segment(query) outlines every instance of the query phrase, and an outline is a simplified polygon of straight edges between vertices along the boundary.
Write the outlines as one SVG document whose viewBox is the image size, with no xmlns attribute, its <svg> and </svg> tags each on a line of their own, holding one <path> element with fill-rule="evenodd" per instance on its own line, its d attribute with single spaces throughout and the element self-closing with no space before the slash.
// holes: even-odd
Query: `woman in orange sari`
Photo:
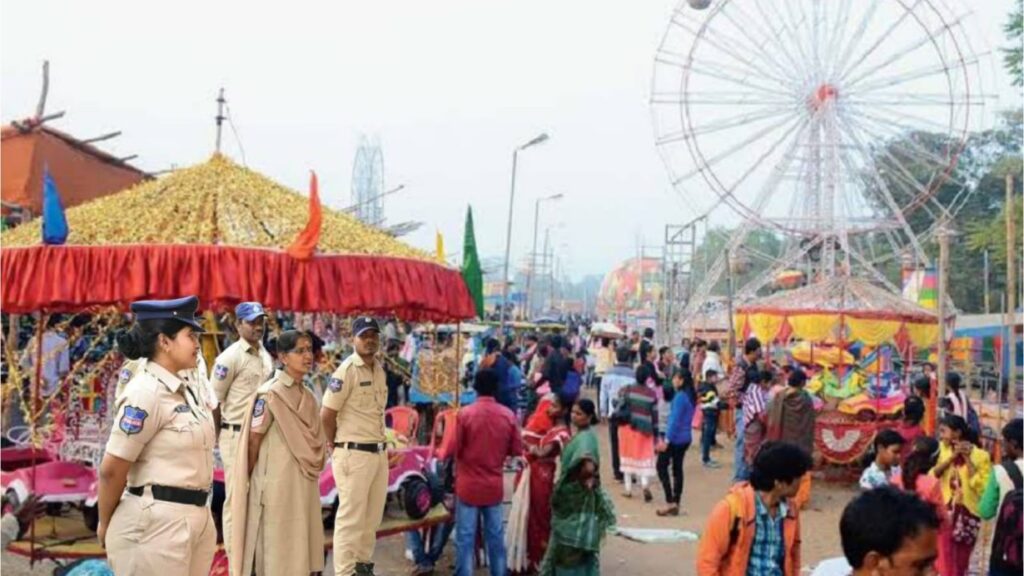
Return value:
<svg viewBox="0 0 1024 576">
<path fill-rule="evenodd" d="M 554 395 L 550 395 L 542 401 L 522 432 L 526 467 L 517 478 L 506 536 L 509 570 L 515 573 L 535 573 L 543 557 L 550 539 L 551 525 L 551 501 L 558 459 L 564 446 L 571 439 L 571 433 L 567 425 L 567 408 L 561 399 Z"/>
</svg>

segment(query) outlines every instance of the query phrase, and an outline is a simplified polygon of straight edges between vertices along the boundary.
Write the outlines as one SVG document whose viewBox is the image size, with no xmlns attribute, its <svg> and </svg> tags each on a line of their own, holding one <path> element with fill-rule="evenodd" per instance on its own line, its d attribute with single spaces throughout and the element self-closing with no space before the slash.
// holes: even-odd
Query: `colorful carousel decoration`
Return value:
<svg viewBox="0 0 1024 576">
<path fill-rule="evenodd" d="M 233 309 L 238 302 L 256 300 L 274 311 L 343 316 L 371 315 L 411 321 L 450 322 L 476 317 L 475 305 L 458 270 L 438 263 L 433 257 L 347 215 L 321 207 L 314 174 L 308 198 L 218 154 L 203 163 L 67 210 L 68 237 L 63 245 L 42 245 L 39 219 L 4 234 L 0 258 L 3 291 L 0 299 L 5 321 L 4 357 L 8 371 L 3 386 L 5 424 L 16 410 L 23 425 L 4 454 L 3 490 L 13 497 L 15 481 L 22 497 L 27 493 L 40 494 L 57 515 L 69 506 L 87 508 L 110 419 L 108 409 L 122 358 L 112 345 L 114 330 L 125 324 L 125 313 L 131 301 L 198 295 L 210 328 L 216 328 L 215 314 Z M 37 528 L 22 552 L 34 558 L 103 556 L 87 533 L 68 536 L 67 518 L 49 516 L 41 537 L 49 540 L 42 554 L 36 544 Z M 57 385 L 43 383 L 39 367 L 49 361 L 42 347 L 47 326 L 58 333 L 71 334 L 85 346 Z M 26 332 L 36 333 L 25 346 Z"/>
<path fill-rule="evenodd" d="M 807 389 L 814 397 L 819 413 L 816 435 L 817 448 L 826 462 L 834 464 L 854 463 L 870 445 L 878 428 L 890 426 L 901 415 L 907 387 L 907 369 L 918 354 L 936 346 L 939 330 L 937 312 L 920 306 L 865 279 L 838 275 L 803 287 L 779 292 L 739 306 L 734 316 L 736 333 L 743 338 L 755 336 L 787 362 L 801 365 L 811 376 Z M 953 316 L 945 320 L 951 325 Z"/>
</svg>

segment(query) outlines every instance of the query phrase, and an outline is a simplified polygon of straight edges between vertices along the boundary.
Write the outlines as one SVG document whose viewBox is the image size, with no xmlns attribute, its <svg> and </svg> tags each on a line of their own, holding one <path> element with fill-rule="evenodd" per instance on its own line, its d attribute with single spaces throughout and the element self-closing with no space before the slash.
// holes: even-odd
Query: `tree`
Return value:
<svg viewBox="0 0 1024 576">
<path fill-rule="evenodd" d="M 1011 75 L 1013 85 L 1018 86 L 1024 85 L 1024 70 L 1022 70 L 1022 55 L 1024 55 L 1024 18 L 1024 0 L 1018 0 L 1015 9 L 1010 13 L 1008 23 L 1004 26 L 1004 30 L 1010 43 L 1010 47 L 1002 49 L 1004 56 L 1004 64 Z"/>
<path fill-rule="evenodd" d="M 967 227 L 967 236 L 968 248 L 976 253 L 989 252 L 992 266 L 999 267 L 1005 266 L 1007 256 L 1006 243 L 1006 209 L 1005 205 L 999 213 L 987 221 L 977 221 L 969 223 Z M 1015 219 L 1016 234 L 1018 238 L 1016 245 L 1021 244 L 1024 221 L 1024 212 L 1016 208 Z M 1014 204 L 1019 207 L 1019 199 Z M 1015 256 L 1020 260 L 1020 253 Z"/>
<path fill-rule="evenodd" d="M 956 306 L 964 312 L 975 313 L 983 311 L 984 295 L 981 286 L 983 275 L 983 256 L 982 239 L 971 242 L 971 235 L 984 228 L 996 234 L 993 220 L 1003 207 L 1005 195 L 1004 178 L 1006 171 L 1020 166 L 1022 138 L 1022 115 L 1019 110 L 1003 112 L 996 128 L 971 135 L 964 149 L 959 152 L 956 166 L 949 178 L 936 187 L 934 199 L 941 206 L 959 208 L 952 223 L 958 234 L 950 244 L 949 292 Z M 877 171 L 881 179 L 892 190 L 908 190 L 906 175 L 898 169 L 905 169 L 923 186 L 927 186 L 937 171 L 935 161 L 924 159 L 929 156 L 942 158 L 955 150 L 943 135 L 925 132 L 916 132 L 876 145 L 871 152 L 875 163 L 867 169 Z M 930 203 L 910 213 L 906 220 L 916 236 L 928 238 L 922 247 L 933 262 L 937 261 L 938 245 L 933 237 L 923 236 L 935 223 L 939 213 Z M 889 212 L 882 200 L 881 190 L 872 184 L 868 186 L 867 196 L 877 210 Z M 1004 285 L 1003 272 L 992 267 L 990 288 L 997 291 Z M 900 261 L 894 257 L 886 271 L 891 280 L 895 278 Z M 876 251 L 880 254 L 892 251 L 887 243 L 877 242 Z M 1005 247 L 1005 232 L 984 242 L 994 247 L 1001 237 Z M 865 174 L 865 181 L 873 183 L 874 179 Z"/>
<path fill-rule="evenodd" d="M 775 264 L 777 258 L 782 255 L 784 245 L 782 239 L 770 230 L 755 230 L 749 233 L 738 253 L 738 257 L 743 258 L 748 264 L 746 271 L 734 277 L 734 286 L 738 289 Z M 693 287 L 700 285 L 707 271 L 725 249 L 735 229 L 724 227 L 715 227 L 709 229 L 695 252 L 692 260 L 693 280 Z M 726 294 L 726 278 L 723 274 L 717 281 L 712 290 L 711 294 Z"/>
</svg>

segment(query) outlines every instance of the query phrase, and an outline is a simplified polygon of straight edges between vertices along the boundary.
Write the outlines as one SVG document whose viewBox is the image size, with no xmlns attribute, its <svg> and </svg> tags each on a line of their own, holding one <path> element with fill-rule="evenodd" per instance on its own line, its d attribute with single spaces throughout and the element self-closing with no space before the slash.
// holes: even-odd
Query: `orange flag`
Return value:
<svg viewBox="0 0 1024 576">
<path fill-rule="evenodd" d="M 309 207 L 309 218 L 305 227 L 287 249 L 287 253 L 296 259 L 305 261 L 313 257 L 320 236 L 322 221 L 322 212 L 318 194 L 318 183 L 316 173 L 311 171 Z"/>
</svg>

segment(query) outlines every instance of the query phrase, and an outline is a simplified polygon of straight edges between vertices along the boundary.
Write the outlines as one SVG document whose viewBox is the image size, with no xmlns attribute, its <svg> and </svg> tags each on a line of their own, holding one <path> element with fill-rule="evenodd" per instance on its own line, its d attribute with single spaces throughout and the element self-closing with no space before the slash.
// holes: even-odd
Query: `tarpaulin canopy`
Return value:
<svg viewBox="0 0 1024 576">
<path fill-rule="evenodd" d="M 0 138 L 0 163 L 3 167 L 0 190 L 0 197 L 6 203 L 26 208 L 36 215 L 41 213 L 44 168 L 48 167 L 62 196 L 64 207 L 75 206 L 124 189 L 149 178 L 146 173 L 95 147 L 64 133 L 46 126 L 37 125 L 26 129 L 19 129 L 13 126 L 4 126 Z"/>
<path fill-rule="evenodd" d="M 737 333 L 745 336 L 755 336 L 765 342 L 799 339 L 811 342 L 860 342 L 873 346 L 885 343 L 909 343 L 918 348 L 926 348 L 934 345 L 938 335 L 938 316 L 936 311 L 930 310 L 890 292 L 862 278 L 840 276 L 793 290 L 780 292 L 737 307 L 734 320 Z"/>
<path fill-rule="evenodd" d="M 428 255 L 343 213 L 323 209 L 317 253 L 308 261 L 297 260 L 284 251 L 309 220 L 309 199 L 217 154 L 207 162 L 66 211 L 70 232 L 67 246 L 39 246 L 39 222 L 32 222 L 5 234 L 0 256 L 3 288 L 2 305 L 4 312 L 67 311 L 97 305 L 125 306 L 133 300 L 196 294 L 205 308 L 229 307 L 243 300 L 256 300 L 279 310 L 352 314 L 393 314 L 405 319 L 443 321 L 475 317 L 475 307 L 459 271 L 437 263 Z"/>
</svg>

